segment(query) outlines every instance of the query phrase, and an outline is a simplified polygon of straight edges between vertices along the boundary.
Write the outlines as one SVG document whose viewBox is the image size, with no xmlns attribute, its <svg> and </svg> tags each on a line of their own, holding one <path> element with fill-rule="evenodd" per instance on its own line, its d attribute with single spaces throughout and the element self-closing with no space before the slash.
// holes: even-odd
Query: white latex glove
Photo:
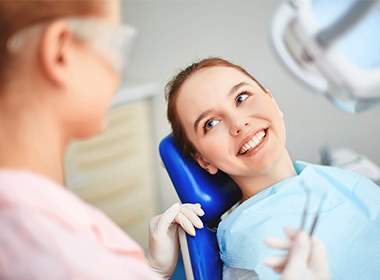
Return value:
<svg viewBox="0 0 380 280">
<path fill-rule="evenodd" d="M 315 237 L 311 237 L 303 231 L 287 228 L 285 231 L 290 239 L 271 238 L 266 240 L 266 244 L 271 247 L 277 249 L 287 250 L 289 254 L 280 256 L 272 256 L 266 259 L 265 263 L 276 271 L 282 274 L 281 280 L 327 280 L 331 279 L 325 247 L 321 241 Z"/>
<path fill-rule="evenodd" d="M 182 204 L 176 203 L 163 213 L 163 214 L 153 217 L 150 222 L 149 229 L 149 248 L 147 254 L 147 260 L 149 265 L 164 278 L 169 278 L 174 272 L 178 259 L 179 251 L 178 226 L 180 226 L 190 235 L 195 236 L 195 231 L 194 227 L 199 228 L 203 228 L 203 224 L 198 216 L 203 216 L 204 212 L 201 208 L 200 204 Z"/>
</svg>

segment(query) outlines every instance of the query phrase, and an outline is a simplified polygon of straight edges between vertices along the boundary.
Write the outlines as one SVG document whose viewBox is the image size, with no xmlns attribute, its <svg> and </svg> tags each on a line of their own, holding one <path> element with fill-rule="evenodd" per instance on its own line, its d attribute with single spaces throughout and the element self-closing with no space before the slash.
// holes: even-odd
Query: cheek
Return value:
<svg viewBox="0 0 380 280">
<path fill-rule="evenodd" d="M 89 50 L 87 55 L 83 55 L 80 61 L 81 66 L 76 69 L 77 70 L 76 77 L 81 77 L 80 91 L 84 94 L 92 95 L 93 98 L 99 98 L 103 99 L 108 97 L 112 97 L 120 81 L 120 77 L 106 58 L 104 57 L 96 51 L 92 50 Z"/>
<path fill-rule="evenodd" d="M 103 61 L 94 61 L 94 64 L 87 73 L 86 82 L 81 89 L 81 93 L 86 96 L 89 100 L 91 99 L 93 103 L 97 105 L 99 109 L 108 108 L 112 98 L 114 95 L 118 87 L 120 78 L 118 74 L 106 63 L 100 63 Z"/>
<path fill-rule="evenodd" d="M 94 80 L 87 78 L 83 79 L 83 82 L 79 84 L 75 91 L 76 98 L 71 104 L 71 111 L 70 116 L 72 128 L 76 130 L 73 132 L 76 137 L 85 138 L 99 133 L 105 130 L 106 126 L 106 114 L 109 108 L 118 84 L 118 77 L 109 73 L 103 73 Z"/>
<path fill-rule="evenodd" d="M 229 149 L 229 146 L 226 140 L 227 140 L 226 135 L 221 133 L 221 129 L 220 129 L 211 132 L 208 132 L 213 134 L 207 137 L 206 137 L 200 141 L 199 146 L 199 151 L 212 163 L 217 163 L 221 162 Z"/>
<path fill-rule="evenodd" d="M 277 112 L 277 114 L 279 114 L 278 118 L 277 116 L 277 122 L 276 120 L 277 126 L 277 128 L 279 132 L 281 138 L 281 140 L 282 138 L 285 143 L 286 137 L 286 129 L 284 120 L 282 116 L 282 115 Z"/>
<path fill-rule="evenodd" d="M 120 77 L 109 65 L 105 63 L 100 63 L 103 61 L 94 61 L 94 64 L 90 69 L 85 75 L 87 75 L 86 80 L 89 82 L 86 84 L 86 88 L 83 88 L 84 91 L 92 92 L 93 98 L 100 98 L 104 100 L 106 98 L 110 98 L 114 95 L 117 88 L 119 84 Z"/>
</svg>

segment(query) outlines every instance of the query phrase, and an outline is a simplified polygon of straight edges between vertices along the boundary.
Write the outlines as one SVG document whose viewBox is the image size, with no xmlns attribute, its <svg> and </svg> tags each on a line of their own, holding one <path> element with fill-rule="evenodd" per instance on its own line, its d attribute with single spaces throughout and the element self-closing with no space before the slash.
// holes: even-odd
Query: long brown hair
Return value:
<svg viewBox="0 0 380 280">
<path fill-rule="evenodd" d="M 176 101 L 180 90 L 182 86 L 189 77 L 199 71 L 199 70 L 211 67 L 228 67 L 233 68 L 241 72 L 249 77 L 253 80 L 265 91 L 267 90 L 251 75 L 243 68 L 224 59 L 216 57 L 207 58 L 193 64 L 182 70 L 170 80 L 167 84 L 165 88 L 165 97 L 167 101 L 167 117 L 170 124 L 171 124 L 173 136 L 179 146 L 180 150 L 184 156 L 188 156 L 195 152 L 196 150 L 193 144 L 189 141 L 184 128 L 178 117 L 178 112 L 176 106 Z"/>
<path fill-rule="evenodd" d="M 12 71 L 11 67 L 12 63 L 12 56 L 8 53 L 6 48 L 7 42 L 12 35 L 18 31 L 24 28 L 43 21 L 53 20 L 60 17 L 102 16 L 106 11 L 107 0 L 79 0 L 75 1 L 67 0 L 12 0 L 10 1 L 0 1 L 0 89 L 6 83 L 7 75 L 12 75 Z"/>
</svg>

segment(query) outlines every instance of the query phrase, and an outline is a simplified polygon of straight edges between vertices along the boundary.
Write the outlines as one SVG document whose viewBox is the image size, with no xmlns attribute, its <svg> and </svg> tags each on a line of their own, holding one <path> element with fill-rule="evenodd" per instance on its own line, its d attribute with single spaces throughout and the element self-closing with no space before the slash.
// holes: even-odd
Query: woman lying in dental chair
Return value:
<svg viewBox="0 0 380 280">
<path fill-rule="evenodd" d="M 288 226 L 299 228 L 302 219 L 302 227 L 324 242 L 333 279 L 377 279 L 380 274 L 380 188 L 366 177 L 331 167 L 316 165 L 298 161 L 293 163 L 285 146 L 286 136 L 283 115 L 271 93 L 241 67 L 219 58 L 210 58 L 191 65 L 174 77 L 167 86 L 168 115 L 173 131 L 173 135 L 184 155 L 193 157 L 199 165 L 211 174 L 217 173 L 219 169 L 228 174 L 238 184 L 242 194 L 242 200 L 239 206 L 219 224 L 217 234 L 221 257 L 224 264 L 223 279 L 240 279 L 244 277 L 266 279 L 279 279 L 278 275 L 263 262 L 266 258 L 279 252 L 266 246 L 263 240 L 275 236 L 284 238 L 283 227 Z M 314 217 L 319 217 L 318 226 L 310 220 Z"/>
</svg>

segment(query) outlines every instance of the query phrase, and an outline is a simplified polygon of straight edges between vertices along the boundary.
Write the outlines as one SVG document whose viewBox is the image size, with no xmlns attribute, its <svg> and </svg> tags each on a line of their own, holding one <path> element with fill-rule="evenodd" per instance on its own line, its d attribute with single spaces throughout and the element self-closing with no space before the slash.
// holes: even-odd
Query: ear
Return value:
<svg viewBox="0 0 380 280">
<path fill-rule="evenodd" d="M 56 21 L 48 26 L 42 36 L 39 52 L 39 59 L 42 68 L 48 79 L 58 86 L 64 83 L 68 76 L 67 72 L 69 68 L 69 44 L 71 36 L 71 33 L 68 26 L 62 21 Z"/>
<path fill-rule="evenodd" d="M 272 99 L 276 106 L 282 118 L 284 117 L 284 115 L 277 103 L 275 99 L 269 89 L 265 89 L 265 93 L 269 95 Z"/>
<path fill-rule="evenodd" d="M 210 163 L 202 156 L 197 152 L 191 154 L 192 158 L 204 169 L 209 173 L 212 175 L 216 174 L 218 172 L 218 168 L 213 165 Z"/>
</svg>

